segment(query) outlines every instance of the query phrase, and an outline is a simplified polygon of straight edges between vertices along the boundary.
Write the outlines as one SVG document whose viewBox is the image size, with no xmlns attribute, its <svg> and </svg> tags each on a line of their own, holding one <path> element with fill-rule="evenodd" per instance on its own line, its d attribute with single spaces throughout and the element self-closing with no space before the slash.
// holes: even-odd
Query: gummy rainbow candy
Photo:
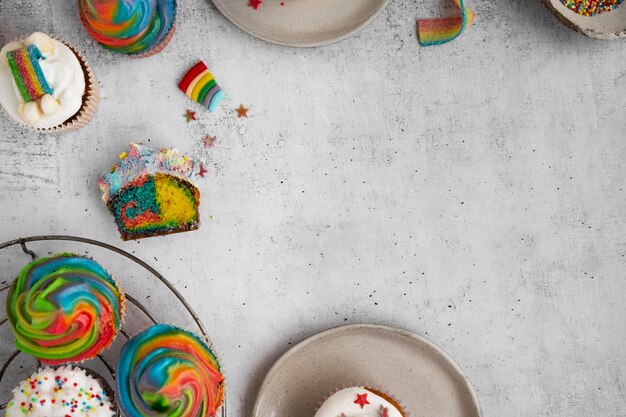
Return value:
<svg viewBox="0 0 626 417">
<path fill-rule="evenodd" d="M 101 265 L 91 259 L 67 253 L 40 259 L 29 264 L 22 270 L 10 289 L 7 299 L 7 314 L 16 340 L 18 350 L 39 358 L 44 364 L 55 365 L 71 362 L 77 362 L 92 358 L 111 344 L 120 327 L 125 305 L 125 296 L 112 277 Z"/>
<path fill-rule="evenodd" d="M 213 417 L 222 403 L 224 394 L 224 380 L 216 357 L 203 341 L 191 333 L 170 325 L 157 324 L 129 340 L 122 349 L 117 367 L 117 376 L 116 380 L 119 405 L 128 417 Z"/>
<path fill-rule="evenodd" d="M 53 95 L 53 90 L 49 85 L 38 61 L 45 58 L 37 46 L 32 44 L 25 47 L 9 51 L 6 55 L 9 67 L 21 97 L 24 102 L 28 102 L 37 100 L 46 94 Z"/>
<path fill-rule="evenodd" d="M 457 17 L 428 19 L 418 19 L 417 24 L 418 42 L 423 46 L 440 45 L 452 41 L 462 33 L 466 27 L 472 24 L 475 16 L 473 11 L 469 8 L 464 6 L 464 0 L 453 0 L 461 12 L 461 16 Z"/>
<path fill-rule="evenodd" d="M 225 95 L 217 83 L 211 72 L 209 71 L 204 62 L 200 61 L 188 71 L 179 84 L 179 89 L 193 100 L 208 108 L 212 112 L 216 111 L 221 101 L 224 99 Z"/>
</svg>

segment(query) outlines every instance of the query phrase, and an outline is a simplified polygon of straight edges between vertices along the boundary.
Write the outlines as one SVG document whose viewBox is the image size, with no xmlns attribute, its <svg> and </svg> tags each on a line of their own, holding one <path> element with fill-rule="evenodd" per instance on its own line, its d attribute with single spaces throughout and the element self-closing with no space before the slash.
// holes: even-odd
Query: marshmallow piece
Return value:
<svg viewBox="0 0 626 417">
<path fill-rule="evenodd" d="M 40 105 L 41 109 L 45 115 L 50 115 L 58 112 L 60 108 L 60 104 L 58 100 L 57 100 L 49 94 L 45 94 L 40 101 Z"/>
<path fill-rule="evenodd" d="M 36 45 L 39 49 L 44 55 L 52 55 L 54 52 L 54 47 L 51 38 L 47 35 L 43 33 L 39 32 L 35 32 L 23 41 L 25 46 L 32 44 Z"/>
<path fill-rule="evenodd" d="M 35 123 L 39 120 L 41 116 L 38 104 L 33 101 L 24 103 L 19 106 L 18 111 L 21 117 L 28 123 Z"/>
</svg>

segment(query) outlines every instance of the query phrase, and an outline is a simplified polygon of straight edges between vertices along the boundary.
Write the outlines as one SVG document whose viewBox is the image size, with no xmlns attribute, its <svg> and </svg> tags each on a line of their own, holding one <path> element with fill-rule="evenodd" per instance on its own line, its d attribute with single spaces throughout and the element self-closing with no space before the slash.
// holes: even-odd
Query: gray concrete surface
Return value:
<svg viewBox="0 0 626 417">
<path fill-rule="evenodd" d="M 221 354 L 228 378 L 230 416 L 248 415 L 262 377 L 274 361 L 293 344 L 321 330 L 346 323 L 371 322 L 400 326 L 431 338 L 458 360 L 476 387 L 486 416 L 532 416 L 605 417 L 626 415 L 625 271 L 626 43 L 594 41 L 562 27 L 538 0 L 472 2 L 478 17 L 475 26 L 451 45 L 422 49 L 416 44 L 414 18 L 439 14 L 438 1 L 394 1 L 376 22 L 349 41 L 319 49 L 297 50 L 268 45 L 237 30 L 205 0 L 181 1 L 177 34 L 163 54 L 140 61 L 112 55 L 87 38 L 77 19 L 73 0 L 1 0 L 0 42 L 40 29 L 69 39 L 85 52 L 106 93 L 93 123 L 76 133 L 62 136 L 31 134 L 0 117 L 0 240 L 35 234 L 64 233 L 101 239 L 138 254 L 170 278 L 198 311 Z M 193 233 L 122 244 L 100 197 L 96 176 L 110 166 L 129 141 L 145 141 L 159 147 L 175 146 L 207 163 L 210 172 L 199 184 L 202 194 L 202 229 Z M 229 98 L 218 114 L 199 111 L 199 122 L 187 124 L 182 113 L 193 106 L 175 87 L 180 75 L 199 58 L 207 61 Z M 232 110 L 242 102 L 251 108 L 249 120 L 237 120 Z M 207 131 L 218 136 L 215 148 L 204 149 L 200 139 Z"/>
</svg>

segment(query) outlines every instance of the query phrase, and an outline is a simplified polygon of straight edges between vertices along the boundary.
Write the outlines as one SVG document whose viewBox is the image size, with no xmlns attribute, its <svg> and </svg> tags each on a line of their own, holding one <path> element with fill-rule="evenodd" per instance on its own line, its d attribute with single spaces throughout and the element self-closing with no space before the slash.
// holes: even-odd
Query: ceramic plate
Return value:
<svg viewBox="0 0 626 417">
<path fill-rule="evenodd" d="M 571 10 L 562 4 L 560 0 L 543 0 L 545 5 L 552 11 L 559 20 L 567 26 L 584 34 L 590 37 L 595 38 L 608 40 L 626 37 L 626 4 L 623 4 L 616 9 L 609 12 L 605 12 L 595 16 L 583 16 Z"/>
<path fill-rule="evenodd" d="M 213 0 L 214 5 L 230 20 L 236 25 L 252 35 L 269 42 L 286 46 L 309 47 L 324 45 L 342 40 L 354 34 L 366 26 L 382 12 L 390 0 L 283 0 L 284 6 L 281 6 L 281 0 L 265 0 L 257 11 L 248 6 L 250 0 Z"/>
<path fill-rule="evenodd" d="M 329 330 L 314 336 L 292 348 L 275 363 L 263 381 L 253 412 L 253 417 L 313 417 L 321 402 L 334 390 L 349 386 L 369 386 L 389 393 L 401 402 L 410 417 L 481 417 L 482 413 L 474 390 L 461 369 L 444 351 L 426 339 L 404 330 L 376 325 L 350 325 Z"/>
</svg>

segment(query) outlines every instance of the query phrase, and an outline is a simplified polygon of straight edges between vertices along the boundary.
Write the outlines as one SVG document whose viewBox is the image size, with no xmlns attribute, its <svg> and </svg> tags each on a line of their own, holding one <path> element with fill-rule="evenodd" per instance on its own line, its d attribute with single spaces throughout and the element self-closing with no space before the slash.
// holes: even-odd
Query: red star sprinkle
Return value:
<svg viewBox="0 0 626 417">
<path fill-rule="evenodd" d="M 247 119 L 249 109 L 247 108 L 242 104 L 236 110 L 238 119 L 239 118 L 246 117 Z"/>
<path fill-rule="evenodd" d="M 264 0 L 250 0 L 249 3 L 249 7 L 251 7 L 256 10 L 260 7 L 263 1 Z"/>
<path fill-rule="evenodd" d="M 196 112 L 190 111 L 192 110 L 187 109 L 186 112 L 187 113 L 183 116 L 186 118 L 187 122 L 191 122 L 193 120 L 197 120 L 196 116 Z"/>
<path fill-rule="evenodd" d="M 357 394 L 357 399 L 353 402 L 356 404 L 361 405 L 359 406 L 363 409 L 365 405 L 366 405 L 370 404 L 367 399 L 367 393 L 363 393 L 365 394 Z"/>
<path fill-rule="evenodd" d="M 208 134 L 203 138 L 203 140 L 204 146 L 207 148 L 213 147 L 216 139 L 216 137 L 212 135 Z"/>
<path fill-rule="evenodd" d="M 380 417 L 388 417 L 388 408 L 386 408 L 381 405 L 380 410 Z"/>
<path fill-rule="evenodd" d="M 200 170 L 199 175 L 203 178 L 204 178 L 204 174 L 208 172 L 205 168 L 203 163 L 202 165 L 201 163 L 200 168 Z"/>
</svg>

